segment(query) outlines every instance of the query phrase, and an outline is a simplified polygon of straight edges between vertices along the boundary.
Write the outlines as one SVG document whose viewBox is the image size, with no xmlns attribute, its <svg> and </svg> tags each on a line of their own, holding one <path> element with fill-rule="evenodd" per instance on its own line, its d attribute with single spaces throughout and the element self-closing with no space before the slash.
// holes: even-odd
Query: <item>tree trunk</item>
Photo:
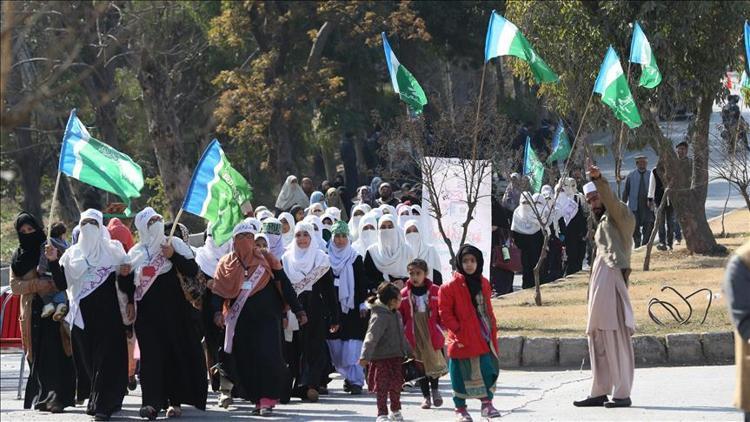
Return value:
<svg viewBox="0 0 750 422">
<path fill-rule="evenodd" d="M 692 138 L 693 158 L 692 169 L 687 168 L 684 163 L 677 159 L 670 139 L 666 138 L 659 127 L 655 117 L 650 113 L 644 113 L 645 122 L 649 127 L 655 141 L 654 148 L 665 165 L 665 184 L 673 187 L 671 198 L 688 250 L 693 253 L 714 255 L 726 253 L 726 248 L 720 245 L 716 241 L 705 216 L 705 203 L 707 195 L 708 173 L 708 152 L 709 120 L 712 112 L 713 100 L 709 95 L 700 100 Z"/>
<path fill-rule="evenodd" d="M 149 53 L 145 47 L 141 53 L 141 64 L 138 77 L 143 93 L 143 102 L 148 122 L 149 134 L 153 145 L 159 171 L 159 175 L 163 183 L 166 195 L 169 201 L 171 215 L 175 216 L 182 205 L 191 176 L 191 171 L 187 164 L 186 157 L 175 105 L 173 101 L 172 84 L 168 73 Z"/>
<path fill-rule="evenodd" d="M 14 129 L 17 150 L 13 155 L 13 161 L 18 163 L 18 168 L 20 175 L 23 194 L 22 209 L 32 214 L 41 220 L 43 217 L 41 191 L 41 178 L 43 174 L 42 167 L 42 160 L 39 159 L 39 150 L 38 146 L 32 146 L 33 142 L 30 129 L 30 118 L 21 123 L 21 127 Z"/>
<path fill-rule="evenodd" d="M 664 216 L 664 210 L 667 203 L 669 199 L 670 192 L 670 188 L 667 188 L 664 192 L 662 197 L 661 202 L 656 212 L 656 217 L 654 226 L 650 234 L 647 246 L 645 257 L 643 265 L 643 271 L 649 271 L 650 267 L 650 258 L 654 240 L 658 232 L 659 228 L 663 224 Z"/>
</svg>

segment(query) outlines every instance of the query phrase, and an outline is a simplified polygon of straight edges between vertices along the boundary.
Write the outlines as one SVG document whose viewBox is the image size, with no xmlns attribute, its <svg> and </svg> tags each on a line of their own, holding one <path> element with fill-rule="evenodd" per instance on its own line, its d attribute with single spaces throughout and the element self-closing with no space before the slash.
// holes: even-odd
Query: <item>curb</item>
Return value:
<svg viewBox="0 0 750 422">
<path fill-rule="evenodd" d="M 634 350 L 636 367 L 664 366 L 711 365 L 730 364 L 734 362 L 734 332 L 699 333 L 679 333 L 662 336 L 633 336 L 632 341 Z M 572 338 L 509 336 L 498 339 L 501 368 L 518 368 L 523 367 L 546 368 L 590 368 L 590 362 L 587 337 Z"/>
</svg>

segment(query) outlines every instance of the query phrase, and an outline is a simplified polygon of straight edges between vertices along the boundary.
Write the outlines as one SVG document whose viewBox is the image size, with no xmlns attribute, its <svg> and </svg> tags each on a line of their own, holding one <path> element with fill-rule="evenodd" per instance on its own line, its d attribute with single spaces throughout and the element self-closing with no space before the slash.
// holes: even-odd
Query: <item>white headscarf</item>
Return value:
<svg viewBox="0 0 750 422">
<path fill-rule="evenodd" d="M 383 204 L 378 207 L 384 215 L 391 215 L 395 217 L 397 217 L 397 215 L 396 208 L 390 205 L 387 204 Z"/>
<path fill-rule="evenodd" d="M 268 250 L 279 260 L 284 253 L 285 249 L 280 230 L 281 230 L 281 223 L 278 219 L 271 217 L 263 221 L 261 229 L 262 232 L 265 236 L 268 243 Z M 276 225 L 279 225 L 279 233 L 272 232 L 271 227 Z"/>
<path fill-rule="evenodd" d="M 342 313 L 347 313 L 355 307 L 355 280 L 353 266 L 354 262 L 359 255 L 352 247 L 350 238 L 344 248 L 338 248 L 332 239 L 328 249 L 331 267 L 338 289 L 338 297 Z"/>
<path fill-rule="evenodd" d="M 411 213 L 411 206 L 403 204 L 398 204 L 400 206 L 396 207 L 398 226 L 403 229 L 408 221 L 413 219 Z"/>
<path fill-rule="evenodd" d="M 110 239 L 108 231 L 103 224 L 103 215 L 99 210 L 89 209 L 81 213 L 79 222 L 80 232 L 77 243 L 67 249 L 60 259 L 60 264 L 64 269 L 69 290 L 72 297 L 76 297 L 81 287 L 81 279 L 89 269 L 121 265 L 128 262 L 128 258 L 121 243 Z M 97 221 L 98 227 L 91 224 L 81 225 L 82 220 L 93 219 Z"/>
<path fill-rule="evenodd" d="M 579 208 L 579 204 L 585 203 L 585 200 L 577 190 L 577 185 L 575 179 L 568 177 L 564 178 L 561 178 L 557 186 L 560 191 L 558 195 L 559 212 L 567 225 L 577 215 Z"/>
<path fill-rule="evenodd" d="M 341 211 L 339 208 L 335 207 L 329 207 L 324 211 L 324 216 L 328 216 L 332 218 L 334 220 L 333 223 L 337 221 L 341 220 Z"/>
<path fill-rule="evenodd" d="M 310 216 L 322 217 L 326 209 L 323 204 L 319 202 L 316 202 L 311 204 L 309 208 L 306 209 L 307 215 Z M 321 212 L 320 216 L 318 216 L 313 213 L 315 211 L 319 211 Z"/>
<path fill-rule="evenodd" d="M 214 241 L 213 236 L 208 235 L 204 244 L 204 245 L 196 249 L 196 255 L 195 260 L 203 273 L 212 278 L 216 272 L 216 268 L 220 259 L 230 251 L 230 244 L 233 242 L 225 242 L 222 246 L 217 246 Z"/>
<path fill-rule="evenodd" d="M 534 234 L 541 230 L 541 227 L 537 218 L 532 208 L 531 207 L 535 205 L 533 198 L 529 192 L 523 192 L 521 196 L 521 203 L 514 211 L 511 226 L 511 230 L 518 233 L 529 235 Z"/>
<path fill-rule="evenodd" d="M 360 221 L 368 211 L 366 209 L 370 207 L 366 204 L 362 204 L 354 207 L 352 210 L 351 218 L 348 224 L 350 234 L 350 238 L 354 241 L 358 240 L 359 236 L 359 223 Z M 361 212 L 364 214 L 360 216 L 354 216 L 357 212 Z"/>
<path fill-rule="evenodd" d="M 287 248 L 294 240 L 295 222 L 294 218 L 289 212 L 284 212 L 279 215 L 279 221 L 285 221 L 289 226 L 289 230 L 286 234 L 282 232 L 282 239 L 284 247 Z"/>
<path fill-rule="evenodd" d="M 430 215 L 426 212 L 423 209 L 420 205 L 411 205 L 411 218 L 415 220 L 419 223 L 419 231 L 422 235 L 423 239 L 429 244 L 434 244 L 434 239 L 432 223 Z"/>
<path fill-rule="evenodd" d="M 322 251 L 327 252 L 327 245 L 326 241 L 322 238 L 323 225 L 320 218 L 314 215 L 309 215 L 303 219 L 303 223 L 307 223 L 313 226 L 313 231 L 309 233 L 315 245 Z M 295 232 L 296 234 L 296 227 Z"/>
<path fill-rule="evenodd" d="M 378 242 L 374 245 L 370 246 L 367 251 L 370 255 L 377 269 L 386 277 L 391 276 L 395 278 L 408 278 L 407 266 L 414 257 L 414 253 L 404 240 L 402 231 L 398 227 L 396 223 L 396 219 L 394 215 L 384 215 L 378 223 Z M 395 228 L 389 229 L 382 229 L 382 224 L 387 221 L 391 222 Z"/>
<path fill-rule="evenodd" d="M 282 260 L 284 271 L 288 277 L 292 284 L 299 283 L 309 273 L 314 269 L 322 265 L 330 265 L 329 257 L 315 245 L 315 233 L 312 225 L 305 222 L 301 222 L 295 226 L 295 235 L 300 232 L 306 232 L 311 238 L 311 243 L 309 247 L 303 249 L 298 246 L 296 239 L 283 255 Z"/>
<path fill-rule="evenodd" d="M 275 206 L 278 210 L 288 210 L 297 205 L 304 208 L 310 206 L 309 199 L 302 189 L 299 183 L 292 183 L 292 181 L 297 181 L 296 176 L 290 174 L 287 178 L 277 198 Z"/>
<path fill-rule="evenodd" d="M 367 213 L 361 219 L 358 226 L 359 238 L 352 244 L 352 248 L 360 255 L 364 257 L 368 248 L 377 242 L 377 219 L 375 215 L 371 213 Z M 368 230 L 364 231 L 361 229 L 370 224 L 375 230 Z"/>
<path fill-rule="evenodd" d="M 150 263 L 153 258 L 161 253 L 161 246 L 166 243 L 166 237 L 164 233 L 164 224 L 161 220 L 154 223 L 149 226 L 148 223 L 151 218 L 155 216 L 161 217 L 152 207 L 146 207 L 136 215 L 134 223 L 139 234 L 140 241 L 132 247 L 128 253 L 132 266 L 135 272 L 135 277 L 136 285 L 139 285 L 141 272 L 142 268 Z M 181 239 L 177 237 L 172 237 L 172 245 L 175 251 L 187 259 L 194 258 L 192 249 Z M 158 270 L 157 276 L 165 273 L 172 269 L 172 264 L 170 260 L 166 260 Z"/>
<path fill-rule="evenodd" d="M 259 221 L 263 222 L 265 219 L 274 217 L 274 214 L 270 211 L 266 209 L 266 210 L 257 211 L 255 212 L 255 216 Z"/>
<path fill-rule="evenodd" d="M 430 244 L 426 242 L 421 232 L 421 228 L 417 221 L 413 219 L 406 222 L 403 229 L 404 233 L 405 241 L 412 250 L 416 258 L 424 260 L 428 266 L 427 277 L 432 279 L 434 270 L 440 271 L 442 267 L 436 249 Z M 406 233 L 407 230 L 412 227 L 416 227 L 418 231 L 417 233 Z"/>
</svg>

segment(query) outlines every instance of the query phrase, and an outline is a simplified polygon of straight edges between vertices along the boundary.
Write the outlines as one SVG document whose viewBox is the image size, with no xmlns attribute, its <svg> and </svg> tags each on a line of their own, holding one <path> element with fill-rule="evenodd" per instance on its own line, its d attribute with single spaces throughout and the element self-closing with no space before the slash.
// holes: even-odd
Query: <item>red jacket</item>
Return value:
<svg viewBox="0 0 750 422">
<path fill-rule="evenodd" d="M 439 302 L 439 287 L 435 285 L 429 280 L 424 280 L 428 290 L 429 330 L 432 345 L 435 350 L 441 350 L 444 346 L 445 341 L 440 324 L 438 300 Z M 415 333 L 413 315 L 414 310 L 413 308 L 414 304 L 411 298 L 411 283 L 407 281 L 406 285 L 401 291 L 402 300 L 399 311 L 401 313 L 405 329 L 405 336 L 414 350 L 416 348 L 415 341 Z"/>
<path fill-rule="evenodd" d="M 442 285 L 439 290 L 439 309 L 441 325 L 447 330 L 446 337 L 447 353 L 449 358 L 462 359 L 476 357 L 489 352 L 490 350 L 481 333 L 480 322 L 471 300 L 470 294 L 463 275 L 455 272 L 451 281 Z M 493 341 L 494 350 L 497 351 L 497 332 L 496 321 L 491 302 L 491 290 L 488 280 L 482 277 L 482 292 L 487 309 L 487 314 L 491 320 L 490 325 L 491 337 Z"/>
</svg>

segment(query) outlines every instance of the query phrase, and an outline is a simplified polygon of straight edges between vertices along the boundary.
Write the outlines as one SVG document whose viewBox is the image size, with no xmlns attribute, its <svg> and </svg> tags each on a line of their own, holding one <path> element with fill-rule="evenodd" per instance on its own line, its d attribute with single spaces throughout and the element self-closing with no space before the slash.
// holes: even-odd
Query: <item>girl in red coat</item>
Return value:
<svg viewBox="0 0 750 422">
<path fill-rule="evenodd" d="M 406 337 L 414 351 L 416 359 L 424 363 L 426 376 L 419 381 L 424 400 L 421 408 L 428 409 L 434 404 L 436 408 L 442 406 L 443 401 L 438 388 L 439 378 L 447 373 L 446 361 L 442 353 L 444 338 L 439 323 L 438 294 L 440 288 L 425 277 L 429 267 L 425 260 L 415 259 L 407 267 L 409 275 L 406 285 L 401 291 L 402 302 L 399 309 L 404 323 Z"/>
<path fill-rule="evenodd" d="M 457 422 L 471 422 L 472 418 L 467 411 L 466 398 L 478 398 L 482 401 L 481 413 L 483 418 L 495 418 L 501 416 L 491 403 L 499 371 L 496 322 L 491 303 L 491 288 L 487 279 L 482 276 L 483 258 L 481 251 L 471 245 L 463 245 L 459 250 L 457 256 L 458 268 L 451 281 L 441 286 L 439 292 L 439 310 L 441 325 L 448 330 L 446 340 L 448 359 L 448 366 L 453 390 L 456 418 Z"/>
</svg>

